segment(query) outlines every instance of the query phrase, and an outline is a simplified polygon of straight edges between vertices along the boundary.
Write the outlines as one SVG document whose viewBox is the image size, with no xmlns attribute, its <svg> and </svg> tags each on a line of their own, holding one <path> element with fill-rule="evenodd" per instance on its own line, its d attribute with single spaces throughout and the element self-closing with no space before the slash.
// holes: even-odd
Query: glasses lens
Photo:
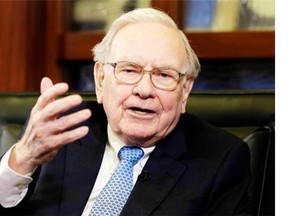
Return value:
<svg viewBox="0 0 288 216">
<path fill-rule="evenodd" d="M 114 72 L 116 79 L 117 79 L 122 82 L 128 84 L 134 84 L 140 81 L 141 77 L 142 77 L 142 73 L 146 73 L 149 72 L 150 74 L 151 80 L 154 86 L 159 89 L 167 90 L 171 90 L 175 89 L 178 83 L 180 77 L 178 72 L 175 70 L 168 68 L 155 68 L 151 71 L 144 71 L 142 67 L 136 64 L 129 62 L 118 62 L 113 66 L 114 68 Z"/>
<path fill-rule="evenodd" d="M 176 87 L 179 79 L 179 75 L 178 72 L 172 69 L 166 69 L 156 68 L 158 69 L 154 69 L 152 73 L 152 81 L 157 88 L 170 90 Z"/>
<path fill-rule="evenodd" d="M 116 78 L 122 82 L 131 84 L 134 83 L 138 82 L 141 76 L 141 74 L 142 68 L 139 66 L 135 64 L 127 62 L 118 62 L 115 68 L 115 74 Z"/>
</svg>

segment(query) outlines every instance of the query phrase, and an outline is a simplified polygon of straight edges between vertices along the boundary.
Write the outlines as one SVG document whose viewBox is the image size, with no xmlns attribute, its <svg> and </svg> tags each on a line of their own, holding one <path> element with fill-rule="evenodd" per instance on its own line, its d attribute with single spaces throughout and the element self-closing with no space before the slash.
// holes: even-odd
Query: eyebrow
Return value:
<svg viewBox="0 0 288 216">
<path fill-rule="evenodd" d="M 153 68 L 167 68 L 175 70 L 180 73 L 181 73 L 181 70 L 170 64 L 168 64 L 161 66 L 157 66 L 153 65 Z"/>
<path fill-rule="evenodd" d="M 182 71 L 174 66 L 170 64 L 161 65 L 157 65 L 153 64 L 152 65 L 151 64 L 152 68 L 167 68 L 175 70 L 179 73 L 182 73 Z M 123 62 L 127 62 L 141 66 L 142 68 L 146 67 L 141 64 L 137 62 L 126 60 L 124 60 L 120 62 L 122 62 L 125 61 Z"/>
</svg>

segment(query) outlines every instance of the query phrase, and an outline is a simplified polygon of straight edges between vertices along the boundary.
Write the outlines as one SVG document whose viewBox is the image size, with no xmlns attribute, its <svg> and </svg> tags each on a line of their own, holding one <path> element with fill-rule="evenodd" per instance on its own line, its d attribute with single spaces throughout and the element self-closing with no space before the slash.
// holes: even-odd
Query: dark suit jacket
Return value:
<svg viewBox="0 0 288 216">
<path fill-rule="evenodd" d="M 123 210 L 121 215 L 131 215 L 135 216 L 146 215 L 233 215 L 243 213 L 248 209 L 249 201 L 247 190 L 250 179 L 250 158 L 248 146 L 237 138 L 189 114 L 185 114 L 180 117 L 179 122 L 174 130 L 165 138 L 159 142 L 149 158 L 143 170 L 148 171 L 147 176 L 138 180 Z M 34 174 L 34 180 L 29 187 L 29 191 L 26 197 L 16 208 L 8 209 L 1 208 L 2 214 L 37 215 L 81 215 L 97 177 L 107 140 L 107 120 L 102 107 L 93 103 L 88 103 L 84 105 L 90 107 L 93 112 L 92 118 L 84 123 L 90 127 L 89 135 L 62 148 L 53 160 L 39 168 Z"/>
</svg>

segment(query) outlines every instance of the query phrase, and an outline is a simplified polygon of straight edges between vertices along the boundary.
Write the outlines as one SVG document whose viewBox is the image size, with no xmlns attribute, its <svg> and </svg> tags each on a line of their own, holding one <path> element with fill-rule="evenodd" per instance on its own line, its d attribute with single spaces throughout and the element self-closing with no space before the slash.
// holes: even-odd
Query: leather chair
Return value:
<svg viewBox="0 0 288 216">
<path fill-rule="evenodd" d="M 249 146 L 251 154 L 251 169 L 253 177 L 249 191 L 252 199 L 252 215 L 275 215 L 275 138 L 274 134 L 275 96 L 274 91 L 259 91 L 226 91 L 192 92 L 187 103 L 187 112 L 191 112 L 215 125 L 224 129 L 246 141 Z M 7 151 L 17 140 L 27 116 L 30 110 L 37 100 L 38 93 L 0 93 L 0 155 Z M 96 101 L 95 93 L 91 92 L 85 92 L 81 94 L 85 100 L 91 100 Z"/>
<path fill-rule="evenodd" d="M 252 200 L 252 215 L 275 215 L 275 96 L 274 91 L 257 91 L 223 91 L 201 92 L 194 92 L 189 99 L 187 107 L 187 111 L 197 115 L 241 138 L 247 143 L 250 149 L 251 159 L 252 182 L 249 191 Z"/>
</svg>

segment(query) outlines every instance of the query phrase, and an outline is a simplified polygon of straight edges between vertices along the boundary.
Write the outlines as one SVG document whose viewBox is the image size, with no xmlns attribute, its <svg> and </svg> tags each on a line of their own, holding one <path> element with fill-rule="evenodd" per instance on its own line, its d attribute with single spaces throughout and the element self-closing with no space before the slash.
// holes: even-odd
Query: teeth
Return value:
<svg viewBox="0 0 288 216">
<path fill-rule="evenodd" d="M 134 110 L 135 113 L 142 114 L 146 114 L 147 112 L 140 111 Z"/>
<path fill-rule="evenodd" d="M 139 113 L 153 113 L 153 111 L 144 109 L 136 108 L 135 107 L 131 109 L 134 110 L 132 111 Z"/>
</svg>

